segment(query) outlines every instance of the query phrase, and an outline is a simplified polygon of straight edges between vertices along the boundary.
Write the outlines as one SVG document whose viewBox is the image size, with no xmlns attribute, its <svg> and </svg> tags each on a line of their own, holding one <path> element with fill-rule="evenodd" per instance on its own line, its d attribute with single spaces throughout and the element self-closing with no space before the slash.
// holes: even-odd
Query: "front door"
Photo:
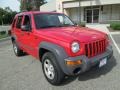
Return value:
<svg viewBox="0 0 120 90">
<path fill-rule="evenodd" d="M 34 34 L 34 31 L 32 27 L 32 22 L 31 15 L 27 14 L 29 15 L 24 15 L 23 24 L 21 25 L 25 26 L 29 26 L 30 28 L 30 30 L 28 31 L 23 31 L 21 32 L 21 36 L 22 40 L 21 40 L 25 51 L 30 54 L 36 57 L 38 52 L 37 51 L 35 46 L 36 44 L 36 40 L 37 40 Z"/>
<path fill-rule="evenodd" d="M 93 9 L 86 9 L 86 19 L 87 23 L 98 23 L 99 21 L 99 9 L 97 8 Z"/>
<path fill-rule="evenodd" d="M 31 38 L 32 38 L 33 33 L 32 32 L 32 28 L 30 30 L 26 31 L 21 30 L 21 40 L 24 50 L 29 53 L 33 51 L 33 49 L 30 44 L 30 42 L 32 42 Z M 31 27 L 31 16 L 29 15 L 24 15 L 23 24 L 21 25 L 26 26 L 27 26 Z"/>
</svg>

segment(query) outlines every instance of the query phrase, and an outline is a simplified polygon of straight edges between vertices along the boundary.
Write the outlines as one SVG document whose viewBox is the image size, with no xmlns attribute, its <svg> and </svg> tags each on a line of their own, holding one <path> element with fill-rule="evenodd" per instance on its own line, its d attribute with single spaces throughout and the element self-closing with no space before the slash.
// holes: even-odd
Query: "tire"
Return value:
<svg viewBox="0 0 120 90">
<path fill-rule="evenodd" d="M 60 85 L 64 79 L 65 75 L 57 63 L 56 60 L 55 56 L 50 52 L 48 52 L 44 54 L 42 58 L 42 69 L 45 76 L 48 82 L 53 85 Z"/>
<path fill-rule="evenodd" d="M 23 51 L 19 48 L 15 41 L 13 43 L 13 49 L 16 56 L 20 56 L 24 55 Z"/>
</svg>

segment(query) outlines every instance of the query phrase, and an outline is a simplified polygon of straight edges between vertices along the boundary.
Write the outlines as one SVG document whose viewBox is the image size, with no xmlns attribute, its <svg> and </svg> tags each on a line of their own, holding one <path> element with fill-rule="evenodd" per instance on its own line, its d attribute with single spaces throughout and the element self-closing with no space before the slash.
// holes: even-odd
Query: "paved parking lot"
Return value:
<svg viewBox="0 0 120 90">
<path fill-rule="evenodd" d="M 10 41 L 3 41 L 5 42 L 0 42 L 0 90 L 119 90 L 120 86 L 120 55 L 119 55 L 117 50 L 113 44 L 114 55 L 106 66 L 102 68 L 93 68 L 89 71 L 80 75 L 77 77 L 71 77 L 67 78 L 61 86 L 53 86 L 48 83 L 45 79 L 42 70 L 40 61 L 29 55 L 21 57 L 16 57 L 13 52 L 12 47 L 12 45 Z M 112 37 L 114 37 L 116 41 L 120 48 L 120 35 L 116 35 Z"/>
<path fill-rule="evenodd" d="M 119 48 L 120 48 L 120 34 L 116 34 L 118 35 L 112 35 Z"/>
</svg>

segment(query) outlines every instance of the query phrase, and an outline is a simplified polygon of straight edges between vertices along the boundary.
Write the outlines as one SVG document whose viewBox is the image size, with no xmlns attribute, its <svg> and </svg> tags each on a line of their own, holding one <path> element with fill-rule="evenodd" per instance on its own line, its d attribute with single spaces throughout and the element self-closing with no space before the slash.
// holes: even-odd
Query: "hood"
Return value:
<svg viewBox="0 0 120 90">
<path fill-rule="evenodd" d="M 84 27 L 59 27 L 55 28 L 51 28 L 42 30 L 39 31 L 43 31 L 44 35 L 55 39 L 64 41 L 69 42 L 67 41 L 72 41 L 76 40 L 80 42 L 86 42 L 95 41 L 100 39 L 105 38 L 105 33 L 91 29 Z"/>
</svg>

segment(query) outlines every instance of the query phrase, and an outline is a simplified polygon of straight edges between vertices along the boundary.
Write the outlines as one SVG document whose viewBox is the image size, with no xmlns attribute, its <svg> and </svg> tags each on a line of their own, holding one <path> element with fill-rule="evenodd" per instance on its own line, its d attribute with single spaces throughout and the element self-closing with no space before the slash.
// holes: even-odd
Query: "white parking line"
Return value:
<svg viewBox="0 0 120 90">
<path fill-rule="evenodd" d="M 8 53 L 8 51 L 12 51 L 12 47 L 11 49 L 7 49 L 7 51 L 0 49 L 1 52 L 0 53 Z"/>
<path fill-rule="evenodd" d="M 117 44 L 113 38 L 111 34 L 112 33 L 109 33 L 110 37 L 112 40 L 115 46 L 118 51 L 119 55 L 120 54 L 120 50 Z"/>
<path fill-rule="evenodd" d="M 110 32 L 110 34 L 115 35 L 116 35 L 120 34 L 120 32 Z"/>
<path fill-rule="evenodd" d="M 112 36 L 112 35 L 116 35 L 115 34 L 117 35 L 120 34 L 120 32 L 110 32 L 107 27 L 111 25 L 107 24 L 102 24 L 98 25 L 100 24 L 97 25 L 93 24 L 89 25 L 90 24 L 86 25 L 87 27 L 95 29 L 101 31 L 110 35 L 110 39 L 111 38 L 113 43 L 118 51 L 119 55 L 120 53 L 120 49 Z"/>
</svg>

